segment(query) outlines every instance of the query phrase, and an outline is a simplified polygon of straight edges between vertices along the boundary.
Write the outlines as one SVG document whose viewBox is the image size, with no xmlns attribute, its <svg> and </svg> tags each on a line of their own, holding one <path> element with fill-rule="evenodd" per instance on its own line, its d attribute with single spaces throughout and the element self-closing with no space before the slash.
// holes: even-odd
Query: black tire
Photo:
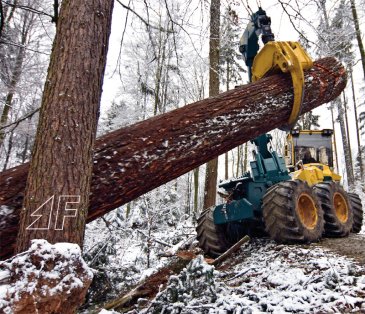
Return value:
<svg viewBox="0 0 365 314">
<path fill-rule="evenodd" d="M 245 229 L 243 225 L 239 223 L 229 223 L 221 225 L 214 225 L 213 212 L 215 207 L 211 207 L 203 211 L 201 215 L 198 219 L 198 224 L 196 229 L 197 233 L 197 238 L 199 242 L 199 247 L 208 255 L 212 257 L 218 257 L 228 249 L 245 235 L 244 229 Z"/>
<path fill-rule="evenodd" d="M 307 243 L 317 241 L 322 237 L 324 222 L 323 217 L 323 213 L 318 200 L 311 189 L 306 182 L 298 180 L 291 180 L 278 183 L 275 188 L 271 189 L 264 195 L 263 202 L 263 214 L 266 230 L 272 239 L 279 243 Z"/>
<path fill-rule="evenodd" d="M 347 236 L 350 232 L 352 228 L 353 222 L 353 212 L 349 201 L 348 194 L 344 190 L 342 186 L 337 183 L 333 182 L 323 182 L 314 186 L 314 191 L 318 198 L 321 204 L 323 210 L 325 223 L 324 228 L 324 236 L 329 237 L 343 237 Z"/>
<path fill-rule="evenodd" d="M 363 221 L 363 210 L 360 197 L 357 194 L 353 193 L 348 193 L 349 200 L 350 204 L 351 209 L 352 207 L 353 217 L 353 223 L 351 232 L 355 233 L 359 233 L 362 227 Z"/>
<path fill-rule="evenodd" d="M 259 238 L 263 237 L 267 237 L 268 235 L 265 229 L 265 225 L 263 221 L 262 217 L 255 217 L 251 222 L 250 228 L 248 232 L 247 232 L 250 237 L 255 237 Z"/>
</svg>

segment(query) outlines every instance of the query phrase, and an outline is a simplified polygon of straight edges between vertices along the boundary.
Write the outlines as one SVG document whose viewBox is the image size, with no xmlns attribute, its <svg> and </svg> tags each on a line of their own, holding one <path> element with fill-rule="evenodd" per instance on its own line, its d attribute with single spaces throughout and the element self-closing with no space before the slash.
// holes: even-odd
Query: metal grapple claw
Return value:
<svg viewBox="0 0 365 314">
<path fill-rule="evenodd" d="M 303 71 L 312 67 L 313 63 L 310 57 L 298 42 L 292 42 L 290 41 L 286 42 L 272 41 L 265 44 L 265 45 L 257 55 L 254 60 L 252 71 L 252 81 L 256 81 L 268 75 L 280 72 L 284 72 L 285 73 L 290 72 L 292 78 L 294 95 L 294 104 L 287 124 L 281 128 L 281 129 L 286 131 L 292 129 L 301 114 L 301 110 L 304 93 L 304 75 Z"/>
</svg>

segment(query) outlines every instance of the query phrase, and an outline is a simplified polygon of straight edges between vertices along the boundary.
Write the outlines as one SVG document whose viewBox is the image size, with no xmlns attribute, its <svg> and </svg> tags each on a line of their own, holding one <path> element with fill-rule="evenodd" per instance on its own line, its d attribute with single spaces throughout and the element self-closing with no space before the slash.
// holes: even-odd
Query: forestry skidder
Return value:
<svg viewBox="0 0 365 314">
<path fill-rule="evenodd" d="M 362 226 L 363 212 L 359 196 L 352 193 L 346 193 L 340 183 L 341 176 L 333 172 L 332 130 L 312 131 L 301 131 L 293 130 L 288 133 L 285 154 L 288 168 L 283 158 L 270 148 L 271 135 L 264 134 L 252 140 L 257 149 L 253 151 L 254 161 L 250 162 L 251 171 L 238 178 L 234 178 L 219 184 L 219 194 L 225 199 L 225 203 L 204 210 L 198 220 L 197 235 L 200 247 L 208 254 L 214 257 L 224 252 L 244 235 L 258 236 L 267 234 L 279 243 L 303 243 L 317 241 L 324 235 L 331 237 L 345 237 L 351 232 L 359 232 Z M 265 11 L 260 8 L 253 16 L 240 42 L 240 49 L 248 66 L 250 79 L 255 80 L 279 71 L 290 73 L 293 81 L 294 99 L 293 109 L 288 122 L 282 129 L 288 131 L 294 126 L 300 114 L 303 95 L 304 78 L 303 71 L 312 67 L 311 59 L 297 42 L 275 42 L 270 26 L 271 22 Z M 258 54 L 258 34 L 262 34 L 262 39 L 265 45 Z"/>
</svg>

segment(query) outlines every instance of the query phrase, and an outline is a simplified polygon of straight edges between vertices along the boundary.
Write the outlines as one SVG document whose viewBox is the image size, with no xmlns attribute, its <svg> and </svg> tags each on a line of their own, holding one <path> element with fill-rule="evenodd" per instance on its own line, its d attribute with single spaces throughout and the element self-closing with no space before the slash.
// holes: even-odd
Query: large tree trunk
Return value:
<svg viewBox="0 0 365 314">
<path fill-rule="evenodd" d="M 219 57 L 220 35 L 220 0 L 212 0 L 210 8 L 210 30 L 209 53 L 209 62 L 210 66 L 209 73 L 209 97 L 215 96 L 219 94 Z M 214 205 L 216 200 L 216 191 L 218 171 L 218 156 L 208 162 L 206 166 L 205 184 L 204 191 L 204 203 L 203 207 L 207 208 Z"/>
<path fill-rule="evenodd" d="M 87 5 L 80 1 L 67 1 L 62 2 L 48 73 L 43 95 L 38 128 L 28 175 L 17 243 L 17 251 L 21 252 L 28 248 L 31 240 L 37 238 L 45 239 L 52 243 L 61 242 L 70 242 L 82 245 L 87 214 L 93 165 L 93 153 L 102 87 L 111 23 L 113 0 L 102 1 L 98 0 L 88 1 Z"/>
<path fill-rule="evenodd" d="M 88 220 L 91 221 L 151 190 L 180 176 L 185 173 L 231 149 L 259 135 L 282 125 L 288 121 L 293 102 L 292 82 L 290 75 L 277 74 L 221 94 L 215 97 L 203 100 L 115 131 L 103 136 L 97 140 L 94 152 L 94 163 Z M 18 228 L 18 221 L 24 190 L 25 180 L 29 166 L 26 164 L 0 173 L 0 205 L 6 205 L 0 213 L 0 245 L 2 258 L 11 255 Z M 342 91 L 346 85 L 347 77 L 344 67 L 334 58 L 328 58 L 317 61 L 311 70 L 305 72 L 305 96 L 303 102 L 303 113 L 335 99 Z"/>
</svg>

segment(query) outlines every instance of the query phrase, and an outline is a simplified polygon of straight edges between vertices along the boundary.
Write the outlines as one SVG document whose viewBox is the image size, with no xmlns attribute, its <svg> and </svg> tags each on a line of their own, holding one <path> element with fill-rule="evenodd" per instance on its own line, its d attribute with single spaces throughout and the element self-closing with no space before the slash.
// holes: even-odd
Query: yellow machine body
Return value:
<svg viewBox="0 0 365 314">
<path fill-rule="evenodd" d="M 288 121 L 288 129 L 294 126 L 301 112 L 301 108 L 304 92 L 304 75 L 303 71 L 309 69 L 314 65 L 310 57 L 298 42 L 287 41 L 287 42 L 272 41 L 265 44 L 264 46 L 256 56 L 253 63 L 252 72 L 252 81 L 256 81 L 264 77 L 264 76 L 279 72 L 290 73 L 292 78 L 294 97 L 294 102 L 291 114 Z"/>
<path fill-rule="evenodd" d="M 341 180 L 341 176 L 333 172 L 329 166 L 322 164 L 316 163 L 312 163 L 314 164 L 309 164 L 303 165 L 303 168 L 292 173 L 293 180 L 294 179 L 299 179 L 307 182 L 309 186 L 312 186 L 321 182 L 328 181 L 330 177 L 333 181 L 335 181 L 339 182 Z"/>
<path fill-rule="evenodd" d="M 333 131 L 329 129 L 324 130 L 292 130 L 287 136 L 285 148 L 285 158 L 287 166 L 291 172 L 290 174 L 293 179 L 299 179 L 307 182 L 310 187 L 321 182 L 330 181 L 340 182 L 341 176 L 334 172 L 333 167 L 333 138 L 332 140 Z"/>
</svg>

